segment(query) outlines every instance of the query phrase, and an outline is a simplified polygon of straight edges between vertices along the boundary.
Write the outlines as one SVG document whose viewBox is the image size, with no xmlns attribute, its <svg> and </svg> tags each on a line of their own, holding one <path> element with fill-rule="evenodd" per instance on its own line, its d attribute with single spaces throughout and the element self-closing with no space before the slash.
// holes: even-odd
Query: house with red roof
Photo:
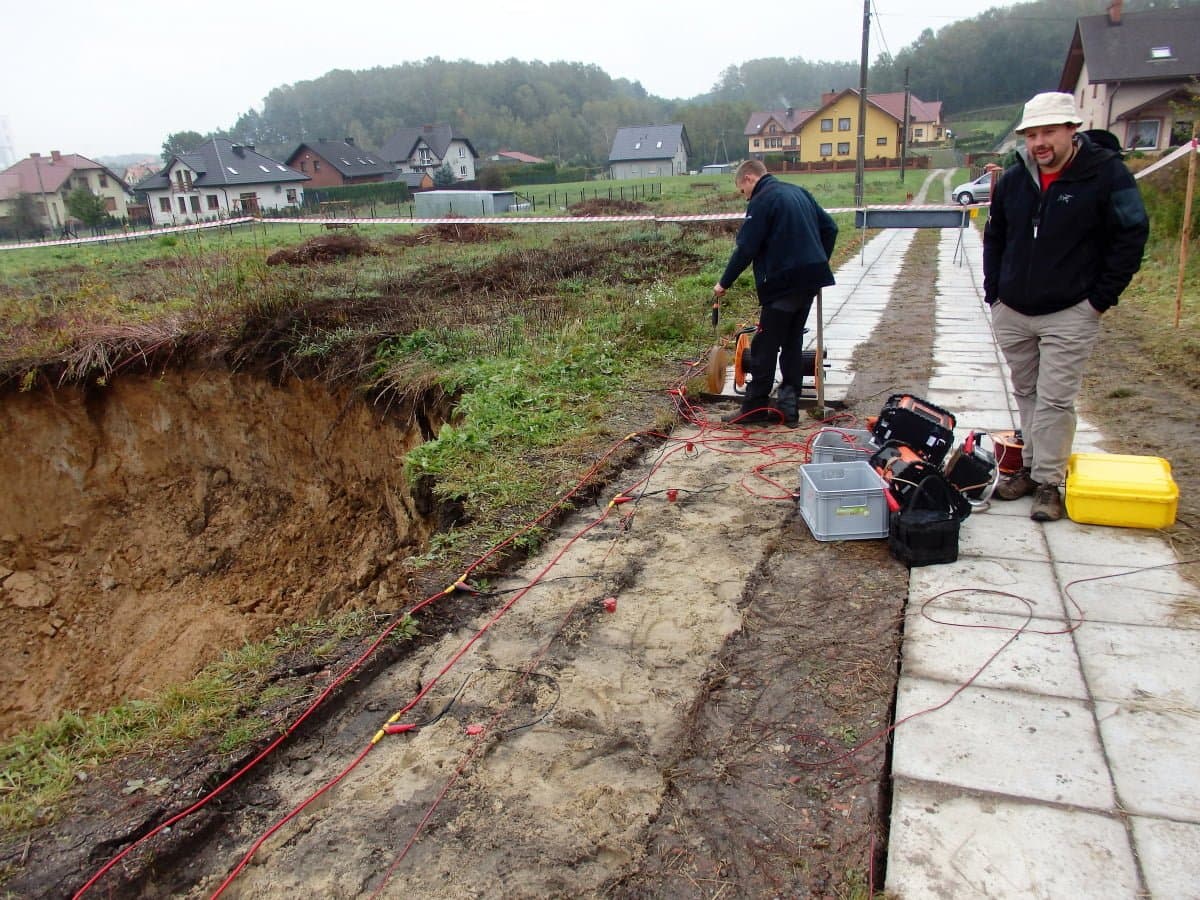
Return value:
<svg viewBox="0 0 1200 900">
<path fill-rule="evenodd" d="M 805 109 L 792 108 L 751 112 L 744 130 L 749 158 L 762 159 L 769 154 L 777 154 L 791 162 L 835 159 L 854 156 L 856 150 L 858 90 L 848 89 L 822 94 L 820 107 Z M 904 92 L 867 94 L 867 157 L 898 157 L 904 132 Z M 939 143 L 945 139 L 941 101 L 925 101 L 909 94 L 908 137 L 910 144 Z"/>
<path fill-rule="evenodd" d="M 47 157 L 34 153 L 0 173 L 0 220 L 10 217 L 21 194 L 33 197 L 35 214 L 44 228 L 57 232 L 66 226 L 78 225 L 67 210 L 66 198 L 75 189 L 84 188 L 103 199 L 109 214 L 116 218 L 126 218 L 128 205 L 132 200 L 129 188 L 124 181 L 106 166 L 77 154 L 64 154 L 56 150 Z"/>
</svg>

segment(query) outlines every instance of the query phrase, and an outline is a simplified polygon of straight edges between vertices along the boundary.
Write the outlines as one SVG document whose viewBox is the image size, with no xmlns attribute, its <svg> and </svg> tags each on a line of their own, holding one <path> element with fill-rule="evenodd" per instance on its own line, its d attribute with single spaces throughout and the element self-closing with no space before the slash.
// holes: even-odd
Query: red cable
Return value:
<svg viewBox="0 0 1200 900">
<path fill-rule="evenodd" d="M 421 687 L 417 694 L 392 716 L 393 721 L 399 718 L 416 706 L 494 624 L 543 579 L 577 541 L 604 521 L 614 506 L 610 502 L 602 514 L 575 534 L 536 575 L 533 579 L 497 610 L 495 614 L 462 645 L 435 676 Z M 352 771 L 364 758 L 377 741 L 373 740 L 348 767 L 299 804 L 283 818 L 270 827 L 252 846 L 211 897 L 216 900 L 246 866 L 262 844 L 293 818 Z"/>
<path fill-rule="evenodd" d="M 272 752 L 298 728 L 328 697 L 333 691 L 353 675 L 403 621 L 441 597 L 453 592 L 454 585 L 422 600 L 384 629 L 359 657 L 352 661 L 277 738 L 269 744 L 244 766 L 195 803 L 165 821 L 139 838 L 103 865 L 73 895 L 73 900 L 79 900 L 102 877 L 139 846 L 202 808 L 229 788 Z M 596 462 L 571 490 L 535 520 L 490 549 L 467 567 L 456 585 L 462 582 L 486 560 L 538 525 L 560 508 L 563 503 L 580 491 L 607 460 L 627 441 L 640 433 L 632 433 L 613 444 Z"/>
</svg>

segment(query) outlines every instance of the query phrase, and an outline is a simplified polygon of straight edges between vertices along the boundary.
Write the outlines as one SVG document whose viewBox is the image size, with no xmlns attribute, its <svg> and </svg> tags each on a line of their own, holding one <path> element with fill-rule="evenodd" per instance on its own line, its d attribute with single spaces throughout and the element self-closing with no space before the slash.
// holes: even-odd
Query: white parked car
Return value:
<svg viewBox="0 0 1200 900">
<path fill-rule="evenodd" d="M 963 205 L 990 201 L 990 195 L 992 176 L 991 172 L 986 172 L 974 180 L 960 185 L 954 188 L 952 195 L 955 201 Z"/>
</svg>

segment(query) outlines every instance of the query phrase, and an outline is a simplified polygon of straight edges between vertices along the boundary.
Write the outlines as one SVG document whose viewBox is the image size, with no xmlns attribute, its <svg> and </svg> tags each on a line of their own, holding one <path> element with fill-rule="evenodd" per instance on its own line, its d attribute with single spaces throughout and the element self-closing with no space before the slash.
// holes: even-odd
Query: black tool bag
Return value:
<svg viewBox="0 0 1200 900">
<path fill-rule="evenodd" d="M 913 472 L 914 478 L 897 497 L 901 507 L 890 515 L 888 545 L 892 556 L 910 567 L 953 562 L 957 560 L 960 522 L 970 514 L 970 504 L 946 479 L 941 472 L 931 467 L 921 467 L 919 473 Z"/>
</svg>

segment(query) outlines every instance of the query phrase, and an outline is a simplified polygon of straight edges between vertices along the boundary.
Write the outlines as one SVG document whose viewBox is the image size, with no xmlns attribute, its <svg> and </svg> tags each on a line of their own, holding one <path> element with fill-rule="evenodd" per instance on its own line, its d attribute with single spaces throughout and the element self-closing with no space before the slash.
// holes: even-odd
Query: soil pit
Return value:
<svg viewBox="0 0 1200 900">
<path fill-rule="evenodd" d="M 320 383 L 292 382 L 281 387 L 226 371 L 189 371 L 121 378 L 112 385 L 7 395 L 0 405 L 0 597 L 7 625 L 0 636 L 0 734 L 7 735 L 68 710 L 95 711 L 126 697 L 138 698 L 190 676 L 227 649 L 268 634 L 277 626 L 350 608 L 397 606 L 408 594 L 400 561 L 423 548 L 434 521 L 426 500 L 414 499 L 402 471 L 402 456 L 439 425 L 445 410 L 432 407 L 384 418 L 358 395 L 336 395 Z"/>
</svg>

